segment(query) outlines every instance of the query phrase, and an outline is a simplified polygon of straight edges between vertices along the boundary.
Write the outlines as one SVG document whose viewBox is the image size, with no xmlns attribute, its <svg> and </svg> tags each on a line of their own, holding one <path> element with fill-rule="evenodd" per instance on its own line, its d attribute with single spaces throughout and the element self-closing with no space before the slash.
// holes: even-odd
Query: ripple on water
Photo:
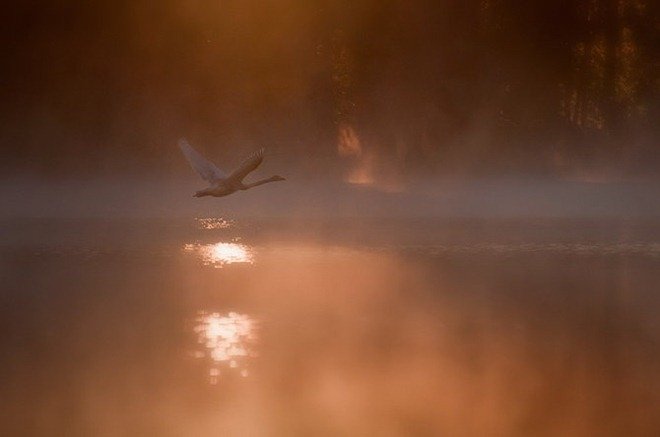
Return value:
<svg viewBox="0 0 660 437">
<path fill-rule="evenodd" d="M 242 263 L 253 264 L 253 250 L 245 244 L 221 242 L 210 244 L 194 244 L 190 243 L 184 245 L 184 251 L 194 253 L 202 260 L 203 264 L 219 268 L 229 264 Z"/>
<path fill-rule="evenodd" d="M 258 321 L 249 315 L 235 312 L 229 312 L 225 314 L 214 312 L 200 311 L 195 321 L 194 331 L 197 335 L 197 343 L 201 346 L 195 353 L 196 358 L 209 360 L 209 381 L 212 385 L 217 383 L 223 372 L 236 372 L 241 376 L 246 378 L 249 374 L 249 368 L 250 360 L 257 356 L 255 349 L 258 338 Z"/>
<path fill-rule="evenodd" d="M 235 222 L 231 220 L 220 217 L 218 218 L 195 218 L 196 223 L 200 229 L 210 230 L 223 229 L 228 229 L 234 226 Z"/>
</svg>

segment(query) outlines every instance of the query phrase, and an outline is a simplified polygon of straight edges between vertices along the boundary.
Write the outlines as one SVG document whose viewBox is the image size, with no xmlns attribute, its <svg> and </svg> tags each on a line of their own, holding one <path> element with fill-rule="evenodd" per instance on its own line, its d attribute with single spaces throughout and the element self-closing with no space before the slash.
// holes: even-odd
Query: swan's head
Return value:
<svg viewBox="0 0 660 437">
<path fill-rule="evenodd" d="M 278 175 L 276 175 L 270 178 L 272 179 L 270 180 L 275 181 L 283 181 L 287 180 L 283 177 Z"/>
</svg>

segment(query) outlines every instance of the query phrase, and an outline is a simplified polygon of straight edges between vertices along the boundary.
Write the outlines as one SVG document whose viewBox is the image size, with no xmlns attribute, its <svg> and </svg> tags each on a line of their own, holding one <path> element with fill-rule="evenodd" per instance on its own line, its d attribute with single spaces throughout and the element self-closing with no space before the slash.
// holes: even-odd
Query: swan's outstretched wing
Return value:
<svg viewBox="0 0 660 437">
<path fill-rule="evenodd" d="M 193 169 L 205 180 L 211 183 L 221 180 L 226 179 L 227 175 L 211 162 L 209 161 L 189 145 L 186 139 L 183 138 L 179 140 L 178 144 L 181 150 Z"/>
<path fill-rule="evenodd" d="M 262 148 L 248 156 L 239 167 L 230 174 L 228 178 L 232 180 L 238 181 L 242 181 L 249 173 L 253 171 L 262 163 L 264 156 L 264 148 Z"/>
</svg>

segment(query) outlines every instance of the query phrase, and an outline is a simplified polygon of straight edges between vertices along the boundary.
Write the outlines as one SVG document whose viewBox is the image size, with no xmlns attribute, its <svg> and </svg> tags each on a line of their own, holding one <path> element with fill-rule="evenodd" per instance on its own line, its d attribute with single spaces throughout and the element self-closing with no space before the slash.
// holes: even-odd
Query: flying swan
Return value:
<svg viewBox="0 0 660 437">
<path fill-rule="evenodd" d="M 240 190 L 246 190 L 270 182 L 283 181 L 286 179 L 277 175 L 251 183 L 243 183 L 243 179 L 263 162 L 264 147 L 248 156 L 239 167 L 228 175 L 190 146 L 186 139 L 180 139 L 178 143 L 181 150 L 193 169 L 205 180 L 210 183 L 210 187 L 196 192 L 193 197 L 201 197 L 206 196 L 221 197 L 229 195 Z"/>
</svg>

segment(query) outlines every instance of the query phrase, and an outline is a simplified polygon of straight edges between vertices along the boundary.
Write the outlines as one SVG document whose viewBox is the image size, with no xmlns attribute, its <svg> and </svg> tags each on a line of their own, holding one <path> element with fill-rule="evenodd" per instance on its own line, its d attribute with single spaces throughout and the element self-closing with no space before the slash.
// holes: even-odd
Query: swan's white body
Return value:
<svg viewBox="0 0 660 437">
<path fill-rule="evenodd" d="M 243 183 L 243 179 L 251 172 L 253 171 L 262 163 L 264 150 L 263 148 L 253 153 L 245 159 L 239 167 L 229 174 L 225 173 L 195 150 L 190 145 L 184 138 L 179 141 L 179 146 L 181 150 L 193 169 L 205 180 L 211 185 L 207 188 L 196 192 L 193 197 L 201 197 L 206 196 L 221 197 L 226 196 L 240 190 L 245 190 L 266 183 L 285 180 L 285 178 L 277 175 L 251 183 Z"/>
</svg>

